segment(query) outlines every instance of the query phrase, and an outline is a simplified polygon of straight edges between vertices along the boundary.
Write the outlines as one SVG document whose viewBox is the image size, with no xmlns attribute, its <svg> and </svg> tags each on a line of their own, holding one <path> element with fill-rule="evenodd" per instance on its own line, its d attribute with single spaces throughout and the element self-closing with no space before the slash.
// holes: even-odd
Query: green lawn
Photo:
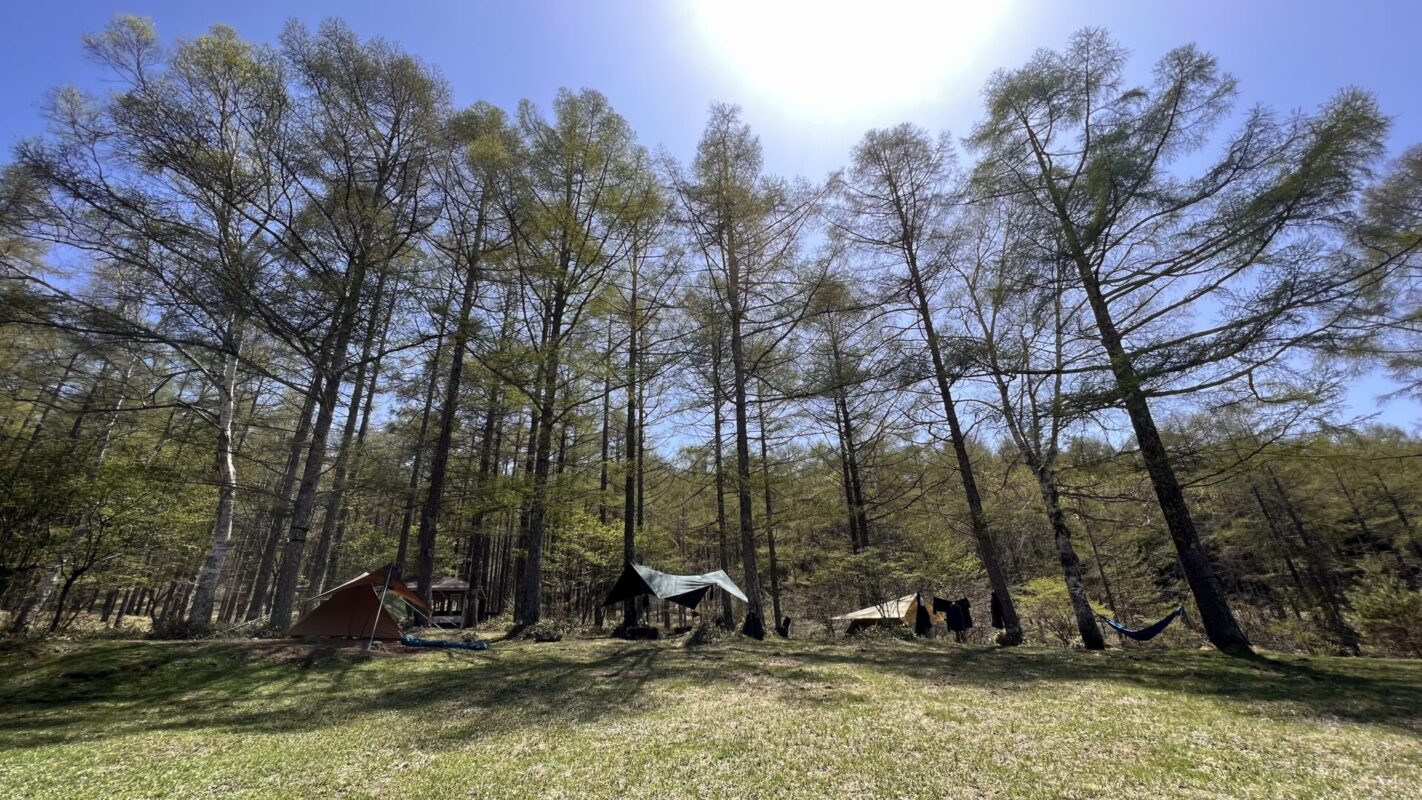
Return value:
<svg viewBox="0 0 1422 800">
<path fill-rule="evenodd" d="M 589 640 L 548 644 L 500 643 L 485 652 L 376 653 L 271 643 L 103 643 L 10 647 L 0 657 L 0 796 L 29 798 L 308 797 L 847 797 L 1422 797 L 1422 662 L 1281 657 L 1237 661 L 1210 652 L 1006 650 L 923 643 L 816 644 L 797 642 L 729 642 L 688 649 L 676 642 Z"/>
</svg>

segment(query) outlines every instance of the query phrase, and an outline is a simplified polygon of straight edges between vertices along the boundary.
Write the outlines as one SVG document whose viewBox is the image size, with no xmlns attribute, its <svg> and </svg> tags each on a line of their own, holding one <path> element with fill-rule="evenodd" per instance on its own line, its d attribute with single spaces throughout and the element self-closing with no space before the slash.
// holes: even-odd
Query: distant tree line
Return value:
<svg viewBox="0 0 1422 800">
<path fill-rule="evenodd" d="M 55 90 L 46 104 L 47 131 L 18 145 L 0 190 L 0 601 L 9 630 L 52 630 L 145 617 L 161 635 L 283 630 L 312 600 L 354 573 L 392 561 L 426 593 L 438 575 L 467 580 L 465 622 L 503 619 L 511 625 L 673 623 L 670 608 L 626 603 L 607 621 L 599 603 L 625 560 L 735 576 L 759 618 L 813 620 L 917 589 L 1000 601 L 1003 645 L 1031 641 L 1106 646 L 1098 614 L 1145 623 L 1183 602 L 1216 648 L 1238 654 L 1252 647 L 1422 656 L 1422 440 L 1343 416 L 1341 393 L 1361 371 L 1382 368 L 1417 395 L 1422 147 L 1385 162 L 1389 121 L 1366 91 L 1345 89 L 1311 113 L 1238 108 L 1236 80 L 1194 46 L 1169 51 L 1139 86 L 1127 80 L 1126 52 L 1099 29 L 989 81 L 982 120 L 960 140 L 906 124 L 867 132 L 842 170 L 817 183 L 766 174 L 759 141 L 734 106 L 715 104 L 690 161 L 650 152 L 600 93 L 560 91 L 550 108 L 454 107 L 439 72 L 387 41 L 361 39 L 341 22 L 289 26 L 273 47 L 244 41 L 229 27 L 165 45 L 147 20 L 126 15 L 83 42 L 111 91 Z M 731 628 L 741 616 L 723 594 L 710 613 Z"/>
</svg>

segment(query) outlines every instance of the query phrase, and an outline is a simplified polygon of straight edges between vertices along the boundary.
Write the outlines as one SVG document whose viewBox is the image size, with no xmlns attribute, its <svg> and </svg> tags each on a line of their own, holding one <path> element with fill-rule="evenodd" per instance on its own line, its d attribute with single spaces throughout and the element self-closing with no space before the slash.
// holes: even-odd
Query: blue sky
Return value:
<svg viewBox="0 0 1422 800">
<path fill-rule="evenodd" d="M 1037 48 L 1061 46 L 1071 31 L 1087 25 L 1102 25 L 1136 54 L 1132 67 L 1144 76 L 1152 61 L 1170 47 L 1192 41 L 1218 57 L 1223 67 L 1241 79 L 1241 105 L 1260 103 L 1283 109 L 1314 107 L 1342 86 L 1357 85 L 1373 91 L 1394 121 L 1393 150 L 1422 141 L 1422 95 L 1416 82 L 1422 3 L 1363 0 L 1132 2 L 947 0 L 908 7 L 887 2 L 848 3 L 768 0 L 553 2 L 374 2 L 370 0 L 244 0 L 215 3 L 175 0 L 27 2 L 7 8 L 0 58 L 0 147 L 40 131 L 39 106 L 47 90 L 67 82 L 102 90 L 98 72 L 82 55 L 81 34 L 100 30 L 116 12 L 152 16 L 163 38 L 198 35 L 215 21 L 230 24 L 248 39 L 273 42 L 287 19 L 296 18 L 313 25 L 326 16 L 343 16 L 361 35 L 388 37 L 443 71 L 459 104 L 485 99 L 509 107 L 525 96 L 545 105 L 560 86 L 597 88 L 607 94 L 647 144 L 684 157 L 692 152 L 710 101 L 738 102 L 762 139 L 769 171 L 815 179 L 843 164 L 852 145 L 866 129 L 906 121 L 965 134 L 980 112 L 980 88 L 994 69 L 1019 65 Z M 1357 381 L 1348 397 L 1353 410 L 1412 430 L 1420 417 L 1416 403 L 1376 401 L 1390 386 L 1377 375 Z"/>
</svg>

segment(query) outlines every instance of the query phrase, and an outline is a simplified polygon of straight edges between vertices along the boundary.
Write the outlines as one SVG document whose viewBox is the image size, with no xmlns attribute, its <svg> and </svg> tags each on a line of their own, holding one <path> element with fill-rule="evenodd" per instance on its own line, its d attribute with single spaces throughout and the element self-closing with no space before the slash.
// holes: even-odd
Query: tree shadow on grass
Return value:
<svg viewBox="0 0 1422 800">
<path fill-rule="evenodd" d="M 305 647 L 295 645 L 114 643 L 90 646 L 74 652 L 26 659 L 16 678 L 15 662 L 0 664 L 0 747 L 26 747 L 101 740 L 158 731 L 202 731 L 243 734 L 283 734 L 315 731 L 393 712 L 408 716 L 422 746 L 460 746 L 484 737 L 561 724 L 584 724 L 656 711 L 671 688 L 689 685 L 727 693 L 771 691 L 792 707 L 873 699 L 853 686 L 859 670 L 911 679 L 924 685 L 956 683 L 1010 690 L 1048 682 L 1101 682 L 1212 698 L 1249 705 L 1249 711 L 1296 719 L 1301 713 L 1399 729 L 1414 734 L 1422 732 L 1422 666 L 1362 659 L 1234 658 L 1198 651 L 1088 653 L 910 643 L 823 646 L 798 642 L 744 643 L 689 649 L 674 644 L 610 641 L 571 644 L 511 644 L 480 652 L 433 651 L 409 654 L 366 655 L 357 648 Z"/>
<path fill-rule="evenodd" d="M 571 651 L 540 645 L 471 653 L 447 651 L 368 656 L 355 649 L 315 648 L 305 655 L 274 653 L 272 648 L 225 645 L 154 645 L 133 643 L 91 648 L 41 661 L 23 682 L 0 682 L 0 744 L 10 747 L 37 747 L 60 742 L 91 741 L 155 731 L 198 730 L 255 734 L 300 733 L 390 711 L 408 711 L 424 719 L 440 714 L 445 724 L 421 727 L 421 740 L 440 739 L 467 741 L 484 735 L 557 722 L 581 724 L 634 709 L 647 683 L 663 674 L 657 667 L 664 648 L 630 645 Z"/>
<path fill-rule="evenodd" d="M 1251 711 L 1295 719 L 1302 714 L 1398 729 L 1413 734 L 1422 734 L 1422 665 L 1391 660 L 1268 656 L 1233 658 L 1212 651 L 1174 650 L 1146 653 L 1135 651 L 1098 652 L 898 643 L 886 646 L 822 648 L 798 654 L 806 662 L 823 666 L 871 663 L 875 669 L 920 681 L 956 683 L 1011 689 L 1042 682 L 1083 681 L 1110 683 L 1252 705 Z"/>
</svg>

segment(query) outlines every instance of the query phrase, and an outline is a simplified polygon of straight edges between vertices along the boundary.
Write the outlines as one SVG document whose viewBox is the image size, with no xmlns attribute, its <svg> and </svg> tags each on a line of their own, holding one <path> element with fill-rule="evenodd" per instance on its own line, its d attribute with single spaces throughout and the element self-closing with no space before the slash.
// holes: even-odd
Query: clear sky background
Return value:
<svg viewBox="0 0 1422 800">
<path fill-rule="evenodd" d="M 944 0 L 940 2 L 720 0 L 648 0 L 477 2 L 338 0 L 226 0 L 130 0 L 126 2 L 27 0 L 7 6 L 0 42 L 0 146 L 8 150 L 18 139 L 41 132 L 40 106 L 48 90 L 67 83 L 102 91 L 101 75 L 84 57 L 79 37 L 100 30 L 117 12 L 149 15 L 163 38 L 198 35 L 216 21 L 232 25 L 247 39 L 273 43 L 287 19 L 315 23 L 339 15 L 363 36 L 386 36 L 441 70 L 460 105 L 483 99 L 510 108 L 525 96 L 545 106 L 561 86 L 604 91 L 646 144 L 686 158 L 693 150 L 711 101 L 735 101 L 762 138 L 768 171 L 817 179 L 846 162 L 850 148 L 867 129 L 906 121 L 964 135 L 981 113 L 980 89 L 993 70 L 1020 65 L 1039 47 L 1062 47 L 1071 31 L 1088 25 L 1105 27 L 1135 54 L 1131 69 L 1144 80 L 1153 61 L 1172 46 L 1193 42 L 1218 57 L 1223 67 L 1241 79 L 1240 105 L 1264 104 L 1283 110 L 1315 107 L 1344 85 L 1370 89 L 1394 120 L 1393 152 L 1422 141 L 1422 3 L 1408 0 L 1296 0 L 1153 2 L 1146 0 Z M 1347 398 L 1354 414 L 1378 414 L 1380 420 L 1412 430 L 1422 418 L 1422 407 L 1411 401 L 1378 402 L 1392 388 L 1385 378 L 1374 374 L 1357 380 Z"/>
</svg>

